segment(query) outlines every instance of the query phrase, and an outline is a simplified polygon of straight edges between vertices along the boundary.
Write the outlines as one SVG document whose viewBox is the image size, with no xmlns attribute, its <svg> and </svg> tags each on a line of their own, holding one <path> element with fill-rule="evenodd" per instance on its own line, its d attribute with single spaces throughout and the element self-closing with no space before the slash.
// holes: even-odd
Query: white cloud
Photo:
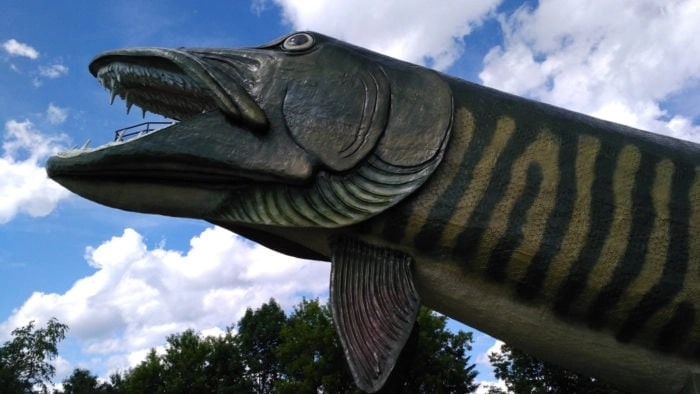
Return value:
<svg viewBox="0 0 700 394">
<path fill-rule="evenodd" d="M 3 153 L 0 157 L 0 209 L 0 225 L 8 222 L 21 212 L 34 217 L 45 216 L 53 210 L 58 202 L 68 196 L 69 192 L 48 178 L 44 169 L 39 163 L 50 155 L 62 149 L 61 143 L 65 140 L 65 136 L 51 137 L 42 134 L 34 128 L 33 124 L 27 120 L 21 122 L 11 120 L 5 123 L 5 134 L 3 144 Z"/>
<path fill-rule="evenodd" d="M 37 71 L 37 75 L 32 79 L 32 83 L 34 87 L 38 87 L 42 86 L 45 78 L 51 79 L 55 79 L 63 76 L 68 74 L 69 68 L 61 64 L 52 64 L 54 65 L 43 66 L 39 66 Z"/>
<path fill-rule="evenodd" d="M 50 79 L 54 79 L 62 76 L 67 74 L 69 69 L 65 66 L 61 64 L 55 64 L 47 66 L 39 66 L 39 75 Z"/>
<path fill-rule="evenodd" d="M 689 0 L 678 0 L 665 2 L 629 0 L 614 2 L 581 0 L 565 2 L 548 0 L 539 2 L 539 7 L 534 10 L 525 6 L 509 16 L 499 15 L 506 42 L 492 49 L 485 58 L 485 66 L 480 76 L 484 83 L 490 86 L 617 122 L 682 138 L 700 141 L 700 127 L 692 124 L 689 118 L 679 115 L 669 115 L 660 104 L 672 94 L 682 94 L 686 87 L 698 88 L 700 77 L 700 25 L 700 2 Z"/>
<path fill-rule="evenodd" d="M 251 5 L 251 11 L 255 14 L 259 16 L 262 12 L 266 10 L 267 1 L 265 0 L 252 0 Z"/>
<path fill-rule="evenodd" d="M 489 355 L 493 353 L 501 353 L 501 347 L 505 344 L 502 341 L 493 339 L 489 337 L 489 339 L 493 341 L 492 345 L 482 353 L 477 356 L 475 363 L 482 366 L 490 366 L 491 364 L 489 359 Z"/>
<path fill-rule="evenodd" d="M 476 360 L 476 364 L 483 367 L 487 366 L 492 367 L 488 356 L 494 353 L 498 354 L 502 352 L 502 347 L 505 343 L 499 340 L 494 340 L 492 346 L 488 348 L 485 352 L 478 355 Z M 490 387 L 496 387 L 500 388 L 503 392 L 508 392 L 507 388 L 504 381 L 502 380 L 491 377 L 495 381 L 485 380 L 480 380 L 480 376 L 477 376 L 477 380 L 479 380 L 480 385 L 476 392 L 478 394 L 484 394 L 488 393 Z"/>
<path fill-rule="evenodd" d="M 24 43 L 19 42 L 14 39 L 9 39 L 3 43 L 3 48 L 10 56 L 14 56 L 27 57 L 31 59 L 38 59 L 39 53 L 34 48 Z"/>
<path fill-rule="evenodd" d="M 55 372 L 57 376 L 68 376 L 72 373 L 74 368 L 69 361 L 64 358 L 59 354 L 56 358 L 52 360 L 51 364 L 55 367 Z M 62 388 L 62 383 L 56 383 L 52 387 L 60 389 Z M 38 327 L 46 323 L 44 322 L 36 322 Z"/>
<path fill-rule="evenodd" d="M 446 0 L 436 0 L 429 2 L 422 0 L 392 1 L 361 0 L 350 2 L 327 0 L 273 0 L 282 8 L 285 19 L 299 30 L 315 30 L 394 57 L 416 63 L 429 65 L 442 71 L 450 66 L 461 54 L 463 37 L 469 34 L 502 0 L 478 0 L 458 2 Z M 253 3 L 255 11 L 264 9 L 264 1 L 257 0 Z"/>
<path fill-rule="evenodd" d="M 505 381 L 501 380 L 493 381 L 479 381 L 477 378 L 477 381 L 480 385 L 475 392 L 477 394 L 486 394 L 490 393 L 492 388 L 496 388 L 500 389 L 500 392 L 511 393 L 506 386 Z"/>
<path fill-rule="evenodd" d="M 53 316 L 70 327 L 67 338 L 76 340 L 80 344 L 84 359 L 95 359 L 113 369 L 124 369 L 141 361 L 149 348 L 163 345 L 167 335 L 190 328 L 212 334 L 227 326 L 235 324 L 243 315 L 247 307 L 257 307 L 273 297 L 286 309 L 300 302 L 302 292 L 312 297 L 326 297 L 331 264 L 300 260 L 273 252 L 221 228 L 216 227 L 207 229 L 191 239 L 190 250 L 185 253 L 157 246 L 149 250 L 140 234 L 130 228 L 97 247 L 87 247 L 85 255 L 86 263 L 97 269 L 94 273 L 75 282 L 69 290 L 61 294 L 36 292 L 0 326 L 2 335 L 33 320 L 44 322 Z"/>
<path fill-rule="evenodd" d="M 57 106 L 52 103 L 50 103 L 47 109 L 46 114 L 49 123 L 56 125 L 64 122 L 67 118 L 67 109 Z"/>
</svg>

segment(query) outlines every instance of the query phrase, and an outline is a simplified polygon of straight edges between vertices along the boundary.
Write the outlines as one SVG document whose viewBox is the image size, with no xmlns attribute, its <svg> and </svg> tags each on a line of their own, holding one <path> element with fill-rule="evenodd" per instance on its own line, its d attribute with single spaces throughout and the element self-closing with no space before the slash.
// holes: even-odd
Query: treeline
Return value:
<svg viewBox="0 0 700 394">
<path fill-rule="evenodd" d="M 303 300 L 288 317 L 273 299 L 256 310 L 248 309 L 237 325 L 237 334 L 231 326 L 223 336 L 202 338 L 191 330 L 168 337 L 165 353 L 159 356 L 153 349 L 141 364 L 122 374 L 111 376 L 111 386 L 119 393 L 328 393 L 357 392 L 334 328 L 329 308 L 315 300 Z M 469 392 L 475 389 L 474 378 L 476 374 L 467 354 L 471 347 L 471 334 L 462 332 L 452 333 L 445 329 L 445 319 L 423 309 L 418 319 L 421 328 L 421 343 L 416 350 L 415 364 L 408 366 L 394 388 L 409 387 L 417 392 L 435 392 L 446 388 L 451 392 Z M 66 381 L 66 392 L 70 388 L 71 382 Z"/>
<path fill-rule="evenodd" d="M 335 393 L 360 393 L 356 389 L 333 325 L 330 310 L 317 300 L 303 300 L 288 317 L 276 301 L 272 299 L 256 310 L 248 309 L 236 326 L 228 327 L 223 335 L 203 337 L 191 329 L 168 337 L 165 352 L 159 355 L 153 348 L 140 364 L 129 370 L 112 374 L 108 382 L 101 382 L 89 370 L 77 369 L 63 381 L 63 392 L 68 393 Z M 461 331 L 454 333 L 446 330 L 446 318 L 423 308 L 418 315 L 419 336 L 411 363 L 404 364 L 389 389 L 401 392 L 473 392 L 478 386 L 474 381 L 476 373 L 468 355 L 472 342 L 472 334 Z M 49 329 L 59 333 L 46 341 L 54 340 L 53 347 L 39 347 L 35 353 L 46 353 L 46 372 L 27 379 L 28 374 L 18 372 L 24 367 L 19 367 L 0 378 L 0 387 L 7 388 L 4 382 L 14 380 L 16 390 L 1 392 L 30 392 L 35 385 L 44 389 L 54 371 L 47 360 L 56 356 L 55 343 L 63 338 L 66 327 L 53 320 L 49 324 Z M 25 339 L 16 341 L 18 346 L 22 343 L 31 346 Z M 34 326 L 30 325 L 23 333 L 30 333 Z M 36 337 L 45 336 L 41 330 Z"/>
<path fill-rule="evenodd" d="M 276 301 L 272 299 L 255 310 L 249 309 L 235 326 L 228 327 L 223 335 L 204 337 L 192 330 L 168 336 L 164 353 L 158 354 L 153 348 L 141 363 L 133 368 L 112 374 L 107 382 L 102 382 L 88 370 L 79 368 L 63 381 L 62 390 L 53 390 L 53 394 L 113 393 L 359 393 L 354 384 L 333 325 L 330 310 L 317 300 L 302 300 L 287 317 Z M 468 393 L 477 390 L 475 365 L 469 361 L 473 333 L 460 331 L 454 333 L 446 329 L 446 318 L 421 307 L 418 318 L 417 340 L 402 357 L 383 392 L 418 393 Z M 56 344 L 62 340 L 68 327 L 52 318 L 45 328 L 35 328 L 33 322 L 12 332 L 13 339 L 0 347 L 0 392 L 9 393 L 49 392 L 49 383 L 55 372 L 49 361 L 57 356 Z M 519 393 L 595 392 L 604 393 L 614 391 L 596 381 L 541 362 L 506 346 L 503 353 L 491 356 L 496 376 L 505 381 L 509 391 Z M 490 387 L 489 393 L 505 393 L 496 387 Z"/>
</svg>

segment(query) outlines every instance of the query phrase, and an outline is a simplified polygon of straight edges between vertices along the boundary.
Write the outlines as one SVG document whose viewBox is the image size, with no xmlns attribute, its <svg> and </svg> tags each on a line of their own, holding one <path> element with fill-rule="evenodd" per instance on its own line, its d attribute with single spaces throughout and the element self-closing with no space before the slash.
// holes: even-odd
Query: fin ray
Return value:
<svg viewBox="0 0 700 394">
<path fill-rule="evenodd" d="M 406 253 L 386 248 L 375 247 L 353 238 L 341 237 L 332 244 L 332 261 L 330 299 L 333 318 L 349 365 L 357 386 L 366 392 L 375 392 L 382 387 L 393 369 L 399 356 L 411 333 L 420 305 L 420 298 L 415 288 L 412 277 L 413 258 Z"/>
</svg>

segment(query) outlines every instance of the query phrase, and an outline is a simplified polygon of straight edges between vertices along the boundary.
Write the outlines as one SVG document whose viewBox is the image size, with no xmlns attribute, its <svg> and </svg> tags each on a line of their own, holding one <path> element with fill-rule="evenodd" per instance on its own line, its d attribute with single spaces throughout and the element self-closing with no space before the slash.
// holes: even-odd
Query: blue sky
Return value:
<svg viewBox="0 0 700 394">
<path fill-rule="evenodd" d="M 0 7 L 0 189 L 0 341 L 6 340 L 11 330 L 33 319 L 42 324 L 53 315 L 72 328 L 57 361 L 57 382 L 79 366 L 104 376 L 110 371 L 135 365 L 149 348 L 163 345 L 166 335 L 189 328 L 212 334 L 237 321 L 245 310 L 275 297 L 286 309 L 299 302 L 301 295 L 326 299 L 329 264 L 303 261 L 277 255 L 205 222 L 136 214 L 109 209 L 74 196 L 46 178 L 43 166 L 48 155 L 92 139 L 93 146 L 108 142 L 116 129 L 141 122 L 140 110 L 126 116 L 123 101 L 109 106 L 109 95 L 86 70 L 90 59 L 102 51 L 126 46 L 201 47 L 229 47 L 259 45 L 294 30 L 311 29 L 478 83 L 628 125 L 700 142 L 700 5 L 699 1 L 583 0 L 527 2 L 483 0 L 465 2 L 412 0 L 379 2 L 375 0 L 341 1 L 324 0 L 184 1 L 53 2 L 5 0 Z M 496 340 L 479 333 L 473 359 L 479 361 Z M 490 380 L 487 367 L 480 367 L 482 379 Z M 149 113 L 146 120 L 162 120 Z M 469 329 L 453 322 L 455 328 Z"/>
</svg>

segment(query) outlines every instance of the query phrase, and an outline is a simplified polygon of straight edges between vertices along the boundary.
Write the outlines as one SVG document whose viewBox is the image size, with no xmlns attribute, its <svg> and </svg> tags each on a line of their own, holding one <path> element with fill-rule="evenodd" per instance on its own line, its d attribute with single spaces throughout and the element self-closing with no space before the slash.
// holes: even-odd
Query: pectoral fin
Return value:
<svg viewBox="0 0 700 394">
<path fill-rule="evenodd" d="M 394 367 L 399 356 L 411 333 L 420 305 L 420 298 L 414 286 L 412 276 L 412 257 L 406 253 L 386 248 L 376 247 L 355 239 L 343 237 L 336 240 L 332 246 L 332 264 L 330 294 L 331 307 L 334 321 L 350 368 L 358 387 L 367 392 L 374 392 L 381 389 Z"/>
</svg>

